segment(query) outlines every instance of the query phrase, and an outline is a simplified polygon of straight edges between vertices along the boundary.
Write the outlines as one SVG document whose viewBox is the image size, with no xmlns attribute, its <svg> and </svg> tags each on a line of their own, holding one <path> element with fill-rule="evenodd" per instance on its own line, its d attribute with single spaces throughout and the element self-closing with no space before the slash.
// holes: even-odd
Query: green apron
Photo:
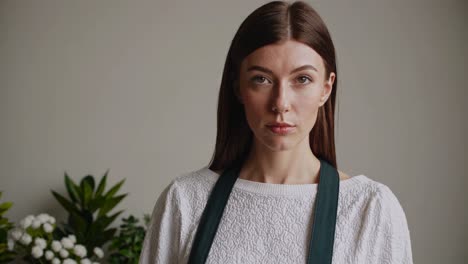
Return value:
<svg viewBox="0 0 468 264">
<path fill-rule="evenodd" d="M 314 221 L 312 225 L 307 263 L 322 264 L 330 264 L 332 259 L 335 229 L 339 190 L 339 176 L 338 171 L 325 160 L 319 159 L 321 164 L 319 178 L 318 188 L 315 203 Z M 241 168 L 241 164 L 237 163 L 223 172 L 216 182 L 211 192 L 199 223 L 190 254 L 188 264 L 204 264 L 207 258 L 218 227 L 234 184 L 238 177 Z"/>
</svg>

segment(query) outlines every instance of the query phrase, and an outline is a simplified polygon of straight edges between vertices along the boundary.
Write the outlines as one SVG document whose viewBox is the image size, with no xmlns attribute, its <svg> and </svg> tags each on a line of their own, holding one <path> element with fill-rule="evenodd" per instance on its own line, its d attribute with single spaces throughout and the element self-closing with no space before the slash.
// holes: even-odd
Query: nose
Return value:
<svg viewBox="0 0 468 264">
<path fill-rule="evenodd" d="M 283 113 L 285 112 L 289 112 L 290 108 L 290 97 L 289 99 L 290 94 L 289 87 L 287 83 L 279 82 L 278 83 L 275 88 L 272 97 L 272 108 L 273 112 Z"/>
</svg>

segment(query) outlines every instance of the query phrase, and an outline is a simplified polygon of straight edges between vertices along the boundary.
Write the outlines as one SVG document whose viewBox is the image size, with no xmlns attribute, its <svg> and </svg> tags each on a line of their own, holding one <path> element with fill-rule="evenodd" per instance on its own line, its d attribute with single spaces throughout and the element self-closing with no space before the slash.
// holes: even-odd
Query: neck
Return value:
<svg viewBox="0 0 468 264">
<path fill-rule="evenodd" d="M 289 150 L 273 151 L 262 144 L 254 143 L 251 149 L 248 157 L 242 167 L 240 173 L 239 178 L 258 182 L 280 184 L 303 184 L 318 183 L 318 179 L 320 167 L 320 160 L 314 156 L 308 144 L 300 144 L 295 148 Z M 308 143 L 308 139 L 304 141 Z"/>
</svg>

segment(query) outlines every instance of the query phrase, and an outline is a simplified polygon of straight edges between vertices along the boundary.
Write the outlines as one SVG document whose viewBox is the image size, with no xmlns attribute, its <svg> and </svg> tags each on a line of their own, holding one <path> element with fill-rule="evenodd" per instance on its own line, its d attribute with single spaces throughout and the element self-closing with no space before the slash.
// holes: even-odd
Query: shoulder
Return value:
<svg viewBox="0 0 468 264">
<path fill-rule="evenodd" d="M 194 192 L 207 191 L 211 190 L 211 188 L 215 183 L 219 175 L 215 172 L 210 170 L 207 165 L 203 167 L 195 169 L 181 174 L 172 180 L 171 184 L 175 185 L 175 188 L 186 193 Z"/>
<path fill-rule="evenodd" d="M 191 189 L 202 188 L 215 182 L 216 178 L 216 173 L 210 170 L 205 166 L 205 167 L 183 172 L 175 176 L 165 188 L 166 192 L 182 192 L 188 190 L 186 189 Z"/>
<path fill-rule="evenodd" d="M 363 175 L 352 176 L 355 184 L 348 184 L 348 188 L 339 195 L 342 202 L 338 215 L 342 220 L 343 228 L 351 226 L 358 227 L 360 236 L 371 237 L 379 236 L 381 240 L 387 243 L 404 243 L 406 248 L 409 244 L 409 230 L 405 212 L 399 200 L 391 188 L 385 184 Z M 353 183 L 350 179 L 343 182 Z M 377 246 L 383 246 L 380 242 Z"/>
<path fill-rule="evenodd" d="M 337 224 L 337 229 L 350 235 L 345 235 L 347 244 L 356 246 L 356 256 L 363 255 L 371 263 L 413 263 L 412 259 L 411 238 L 405 213 L 397 197 L 391 188 L 385 184 L 372 179 L 363 175 L 352 176 L 352 180 L 345 180 L 344 183 L 348 182 L 348 187 L 345 192 L 340 193 L 342 204 L 338 211 Z M 355 259 L 351 262 L 360 262 Z"/>
<path fill-rule="evenodd" d="M 395 210 L 402 210 L 402 207 L 399 201 L 399 200 L 391 189 L 386 185 L 382 183 L 378 182 L 376 182 L 375 194 L 375 198 L 378 203 L 383 207 Z"/>
<path fill-rule="evenodd" d="M 379 220 L 389 220 L 405 218 L 405 213 L 399 200 L 391 188 L 385 184 L 372 178 L 362 174 L 340 181 L 340 188 L 344 189 L 340 193 L 340 194 L 344 203 L 348 205 L 362 206 L 364 217 L 370 217 L 385 216 Z M 347 176 L 345 173 L 343 177 Z"/>
<path fill-rule="evenodd" d="M 372 218 L 372 221 L 377 222 L 381 224 L 384 223 L 388 227 L 394 228 L 395 227 L 402 227 L 407 228 L 407 223 L 406 214 L 399 200 L 393 191 L 385 184 L 371 179 L 372 185 L 372 191 L 369 197 L 367 211 L 366 209 L 367 218 Z"/>
<path fill-rule="evenodd" d="M 206 167 L 180 173 L 176 177 L 172 179 L 159 196 L 158 203 L 165 203 L 169 202 L 180 207 L 190 206 L 186 204 L 198 201 L 208 195 L 217 178 L 217 174 Z"/>
<path fill-rule="evenodd" d="M 208 195 L 209 191 L 209 184 L 208 177 L 201 175 L 196 172 L 199 170 L 194 170 L 181 173 L 171 180 L 160 193 L 153 208 L 153 215 L 161 216 L 166 214 L 172 217 L 179 217 L 186 212 L 190 213 L 196 203 L 200 203 L 204 194 Z"/>
<path fill-rule="evenodd" d="M 362 174 L 360 175 L 354 176 L 351 178 L 359 179 L 360 183 L 356 186 L 360 187 L 354 192 L 358 192 L 357 195 L 361 194 L 366 193 L 367 202 L 368 202 L 380 207 L 392 208 L 397 207 L 402 207 L 398 199 L 392 189 L 384 183 Z"/>
</svg>

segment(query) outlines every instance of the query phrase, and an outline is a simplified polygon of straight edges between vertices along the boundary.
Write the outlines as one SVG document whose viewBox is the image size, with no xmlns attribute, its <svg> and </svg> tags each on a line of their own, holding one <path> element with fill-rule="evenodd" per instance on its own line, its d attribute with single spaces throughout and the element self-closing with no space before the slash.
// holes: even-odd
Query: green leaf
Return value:
<svg viewBox="0 0 468 264">
<path fill-rule="evenodd" d="M 65 185 L 68 193 L 72 201 L 76 203 L 79 201 L 80 197 L 79 189 L 78 187 L 68 175 L 65 171 Z"/>
<path fill-rule="evenodd" d="M 122 209 L 121 211 L 119 211 L 110 216 L 103 216 L 98 218 L 95 223 L 96 226 L 103 230 L 107 228 L 123 211 Z"/>
<path fill-rule="evenodd" d="M 1 229 L 0 230 L 0 241 L 6 241 L 7 239 L 7 230 Z"/>
<path fill-rule="evenodd" d="M 120 211 L 116 213 L 108 217 L 109 216 L 98 217 L 93 223 L 89 225 L 89 229 L 86 235 L 86 241 L 90 242 L 85 244 L 88 247 L 92 250 L 94 245 L 95 246 L 100 246 L 105 243 L 109 241 L 113 237 L 109 238 L 104 235 L 110 232 L 106 233 L 106 228 L 124 211 Z M 111 231 L 111 232 L 115 232 L 116 231 Z"/>
<path fill-rule="evenodd" d="M 81 180 L 80 185 L 81 195 L 82 205 L 81 203 L 82 208 L 87 209 L 89 208 L 88 204 L 93 195 L 94 188 L 95 184 L 93 176 L 89 175 L 87 175 Z"/>
<path fill-rule="evenodd" d="M 13 263 L 12 261 L 14 260 L 16 253 L 12 251 L 8 251 L 6 245 L 2 245 L 0 251 L 0 263 Z"/>
<path fill-rule="evenodd" d="M 66 236 L 66 232 L 63 230 L 62 229 L 62 228 L 57 226 L 53 231 L 52 236 L 54 240 L 59 240 L 65 236 Z"/>
<path fill-rule="evenodd" d="M 133 256 L 133 255 L 132 251 L 131 251 L 127 249 L 123 249 L 119 251 L 121 252 L 120 253 L 128 258 L 132 258 Z"/>
<path fill-rule="evenodd" d="M 101 208 L 103 204 L 104 204 L 106 200 L 102 195 L 91 200 L 88 205 L 88 210 L 92 212 L 92 213 L 96 212 L 99 208 Z"/>
<path fill-rule="evenodd" d="M 110 169 L 108 169 L 103 176 L 100 181 L 95 194 L 95 197 L 101 196 L 104 191 L 106 183 L 107 177 L 109 170 Z"/>
<path fill-rule="evenodd" d="M 106 200 L 104 204 L 100 209 L 98 216 L 99 217 L 103 216 L 105 215 L 115 207 L 121 200 L 127 196 L 127 194 L 123 194 Z"/>
<path fill-rule="evenodd" d="M 114 228 L 110 228 L 112 229 L 109 229 L 105 231 L 104 231 L 103 235 L 104 241 L 109 241 L 114 237 L 115 233 L 118 230 Z"/>
<path fill-rule="evenodd" d="M 4 213 L 10 209 L 13 204 L 12 202 L 5 202 L 1 204 L 0 205 L 0 215 L 4 215 L 2 214 Z"/>
<path fill-rule="evenodd" d="M 8 219 L 6 218 L 0 218 L 0 228 L 3 226 L 8 224 Z"/>
<path fill-rule="evenodd" d="M 75 213 L 79 214 L 79 210 L 76 208 L 74 204 L 69 201 L 64 197 L 56 192 L 52 190 L 51 191 L 53 195 L 62 206 L 70 213 Z"/>
<path fill-rule="evenodd" d="M 113 197 L 116 192 L 117 194 L 117 192 L 125 181 L 125 179 L 123 179 L 110 189 L 104 196 L 107 198 Z"/>
<path fill-rule="evenodd" d="M 94 177 L 92 175 L 88 175 L 84 178 L 83 179 L 81 183 L 86 183 L 90 186 L 92 191 L 94 192 L 95 182 Z"/>
<path fill-rule="evenodd" d="M 63 225 L 64 236 L 65 235 L 70 234 L 74 234 L 78 236 L 80 234 L 74 230 L 74 228 L 67 223 Z M 70 214 L 68 217 L 70 218 Z"/>
<path fill-rule="evenodd" d="M 102 232 L 93 234 L 89 233 L 88 235 L 87 241 L 90 241 L 86 244 L 87 250 L 88 248 L 91 253 L 93 249 L 96 246 L 102 247 L 103 245 L 109 241 L 111 241 L 114 236 L 116 229 L 115 228 L 111 228 Z"/>
<path fill-rule="evenodd" d="M 113 238 L 110 249 L 117 252 L 111 254 L 111 259 L 117 263 L 133 263 L 138 264 L 139 258 L 143 243 L 145 235 L 145 229 L 141 226 L 137 226 L 138 219 L 131 215 L 128 217 L 121 220 L 125 223 L 121 225 L 119 236 Z"/>
<path fill-rule="evenodd" d="M 94 222 L 94 218 L 92 213 L 88 210 L 83 210 L 82 212 L 81 210 L 81 215 L 85 221 L 86 221 L 87 225 L 92 225 Z"/>
<path fill-rule="evenodd" d="M 1 204 L 0 205 L 0 209 L 5 209 L 7 210 L 13 205 L 12 202 L 5 202 Z"/>
<path fill-rule="evenodd" d="M 88 181 L 84 181 L 83 186 L 83 190 L 82 190 L 84 195 L 82 196 L 84 197 L 83 206 L 84 209 L 89 209 L 89 205 L 90 201 L 91 200 L 93 195 L 93 191 L 92 187 Z"/>
<path fill-rule="evenodd" d="M 68 225 L 73 231 L 73 232 L 76 236 L 77 240 L 80 244 L 85 242 L 84 240 L 86 232 L 88 228 L 87 218 L 86 220 L 84 216 L 83 216 L 79 214 L 73 212 L 69 214 L 68 221 Z"/>
</svg>

